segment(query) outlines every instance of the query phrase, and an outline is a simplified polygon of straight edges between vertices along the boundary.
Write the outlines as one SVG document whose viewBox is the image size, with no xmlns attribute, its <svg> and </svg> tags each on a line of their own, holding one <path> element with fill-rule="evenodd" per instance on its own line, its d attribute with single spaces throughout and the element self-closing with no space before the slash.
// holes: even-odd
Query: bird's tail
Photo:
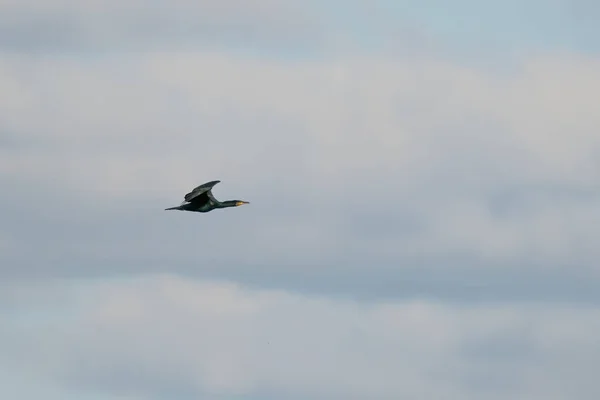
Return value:
<svg viewBox="0 0 600 400">
<path fill-rule="evenodd" d="M 173 207 L 167 208 L 164 210 L 180 210 L 181 208 L 180 206 L 177 206 Z"/>
</svg>

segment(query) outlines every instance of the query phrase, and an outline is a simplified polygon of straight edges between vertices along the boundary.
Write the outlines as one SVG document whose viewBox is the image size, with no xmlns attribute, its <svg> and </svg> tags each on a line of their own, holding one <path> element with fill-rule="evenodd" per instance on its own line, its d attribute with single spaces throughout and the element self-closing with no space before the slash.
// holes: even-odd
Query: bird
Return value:
<svg viewBox="0 0 600 400">
<path fill-rule="evenodd" d="M 184 196 L 184 200 L 181 205 L 167 208 L 164 210 L 176 210 L 198 212 L 206 213 L 215 209 L 240 206 L 245 204 L 249 204 L 249 202 L 240 200 L 217 201 L 210 190 L 221 180 L 214 180 L 198 186 Z"/>
</svg>

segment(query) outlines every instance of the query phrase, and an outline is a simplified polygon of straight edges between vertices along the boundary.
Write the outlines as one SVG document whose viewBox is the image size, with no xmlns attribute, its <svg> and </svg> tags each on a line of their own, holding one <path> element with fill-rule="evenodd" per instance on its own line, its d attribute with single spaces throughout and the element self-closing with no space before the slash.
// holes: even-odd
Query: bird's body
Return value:
<svg viewBox="0 0 600 400">
<path fill-rule="evenodd" d="M 184 200 L 180 206 L 177 206 L 164 209 L 167 210 L 177 210 L 199 212 L 205 213 L 215 209 L 239 206 L 245 204 L 249 204 L 248 202 L 239 200 L 231 200 L 220 202 L 213 196 L 211 190 L 220 181 L 218 180 L 208 182 L 196 187 L 190 192 L 185 195 Z"/>
</svg>

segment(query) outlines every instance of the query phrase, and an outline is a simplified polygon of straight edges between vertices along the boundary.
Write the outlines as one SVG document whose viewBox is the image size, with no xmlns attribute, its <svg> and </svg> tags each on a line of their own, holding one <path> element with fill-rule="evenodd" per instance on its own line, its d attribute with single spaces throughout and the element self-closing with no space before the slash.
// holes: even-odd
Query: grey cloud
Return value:
<svg viewBox="0 0 600 400">
<path fill-rule="evenodd" d="M 300 47 L 309 42 L 315 43 L 322 31 L 316 16 L 294 2 L 262 0 L 252 1 L 225 1 L 217 3 L 208 1 L 149 2 L 130 2 L 126 4 L 114 1 L 82 5 L 76 2 L 53 1 L 32 1 L 10 4 L 0 4 L 0 49 L 21 52 L 41 52 L 65 50 L 146 50 L 150 48 L 167 48 L 196 46 L 203 44 L 209 47 L 219 43 L 252 45 L 256 44 L 279 47 L 283 45 Z"/>
<path fill-rule="evenodd" d="M 535 60 L 524 64 L 521 74 L 503 78 L 488 72 L 424 59 L 414 61 L 350 59 L 318 63 L 281 63 L 211 54 L 156 54 L 86 62 L 51 58 L 35 63 L 16 57 L 3 60 L 0 78 L 14 95 L 0 98 L 6 130 L 19 133 L 17 148 L 3 148 L 1 162 L 3 235 L 11 245 L 1 256 L 3 277 L 10 279 L 61 276 L 108 276 L 168 271 L 198 276 L 240 280 L 253 285 L 364 297 L 428 296 L 466 300 L 551 299 L 597 301 L 597 224 L 591 223 L 599 214 L 596 189 L 598 140 L 594 128 L 600 125 L 592 100 L 599 81 L 595 60 Z M 250 200 L 251 206 L 201 215 L 163 212 L 164 207 L 178 203 L 189 187 L 213 179 L 223 180 L 214 191 L 218 197 Z"/>
<path fill-rule="evenodd" d="M 541 265 L 523 258 L 505 264 L 471 255 L 448 252 L 403 254 L 401 247 L 395 253 L 381 255 L 372 251 L 379 240 L 410 240 L 410 234 L 381 233 L 379 227 L 365 224 L 339 230 L 325 219 L 316 220 L 301 207 L 290 215 L 280 211 L 271 214 L 271 207 L 278 207 L 263 196 L 264 204 L 250 193 L 237 197 L 250 198 L 255 209 L 250 215 L 243 209 L 220 212 L 204 216 L 181 214 L 169 215 L 161 211 L 169 201 L 155 198 L 146 203 L 118 205 L 102 209 L 96 205 L 78 204 L 79 199 L 69 199 L 56 194 L 44 195 L 44 211 L 36 211 L 35 191 L 27 192 L 4 187 L 33 200 L 15 199 L 13 204 L 3 205 L 5 226 L 12 227 L 6 234 L 14 244 L 1 257 L 3 279 L 15 280 L 48 279 L 59 277 L 97 277 L 177 271 L 187 276 L 235 280 L 257 287 L 284 288 L 299 292 L 331 295 L 372 301 L 377 299 L 425 297 L 455 302 L 569 301 L 599 303 L 596 274 L 592 266 L 572 263 Z M 314 232 L 318 236 L 337 237 L 337 240 L 315 241 L 309 234 Z M 294 202 L 293 198 L 280 197 L 281 202 Z M 50 187 L 42 192 L 53 193 Z"/>
<path fill-rule="evenodd" d="M 352 302 L 292 295 L 281 291 L 253 291 L 243 287 L 162 276 L 118 282 L 64 282 L 64 290 L 70 295 L 63 305 L 54 308 L 51 319 L 31 321 L 27 326 L 7 320 L 0 345 L 10 347 L 1 363 L 12 363 L 16 372 L 26 365 L 31 376 L 46 377 L 83 393 L 104 393 L 108 395 L 138 395 L 144 398 L 159 399 L 171 396 L 214 398 L 250 398 L 263 395 L 267 398 L 370 398 L 383 399 L 416 396 L 459 398 L 463 399 L 544 398 L 563 399 L 575 394 L 590 397 L 597 393 L 594 377 L 581 370 L 595 371 L 599 360 L 597 308 L 574 308 L 560 304 L 537 306 L 517 304 L 494 307 L 442 305 L 438 303 L 413 301 L 366 305 Z"/>
</svg>

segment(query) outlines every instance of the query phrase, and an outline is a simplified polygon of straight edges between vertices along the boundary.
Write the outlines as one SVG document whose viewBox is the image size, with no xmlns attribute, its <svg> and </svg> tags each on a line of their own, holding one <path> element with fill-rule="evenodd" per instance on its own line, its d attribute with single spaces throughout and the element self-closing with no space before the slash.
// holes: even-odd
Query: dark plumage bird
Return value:
<svg viewBox="0 0 600 400">
<path fill-rule="evenodd" d="M 249 202 L 238 200 L 230 200 L 221 202 L 215 199 L 211 191 L 216 184 L 220 182 L 219 180 L 209 182 L 205 183 L 195 188 L 190 192 L 185 195 L 184 200 L 180 206 L 177 206 L 164 209 L 167 210 L 178 210 L 198 212 L 203 212 L 203 213 L 211 211 L 215 209 L 240 206 L 245 204 L 249 204 Z"/>
</svg>

